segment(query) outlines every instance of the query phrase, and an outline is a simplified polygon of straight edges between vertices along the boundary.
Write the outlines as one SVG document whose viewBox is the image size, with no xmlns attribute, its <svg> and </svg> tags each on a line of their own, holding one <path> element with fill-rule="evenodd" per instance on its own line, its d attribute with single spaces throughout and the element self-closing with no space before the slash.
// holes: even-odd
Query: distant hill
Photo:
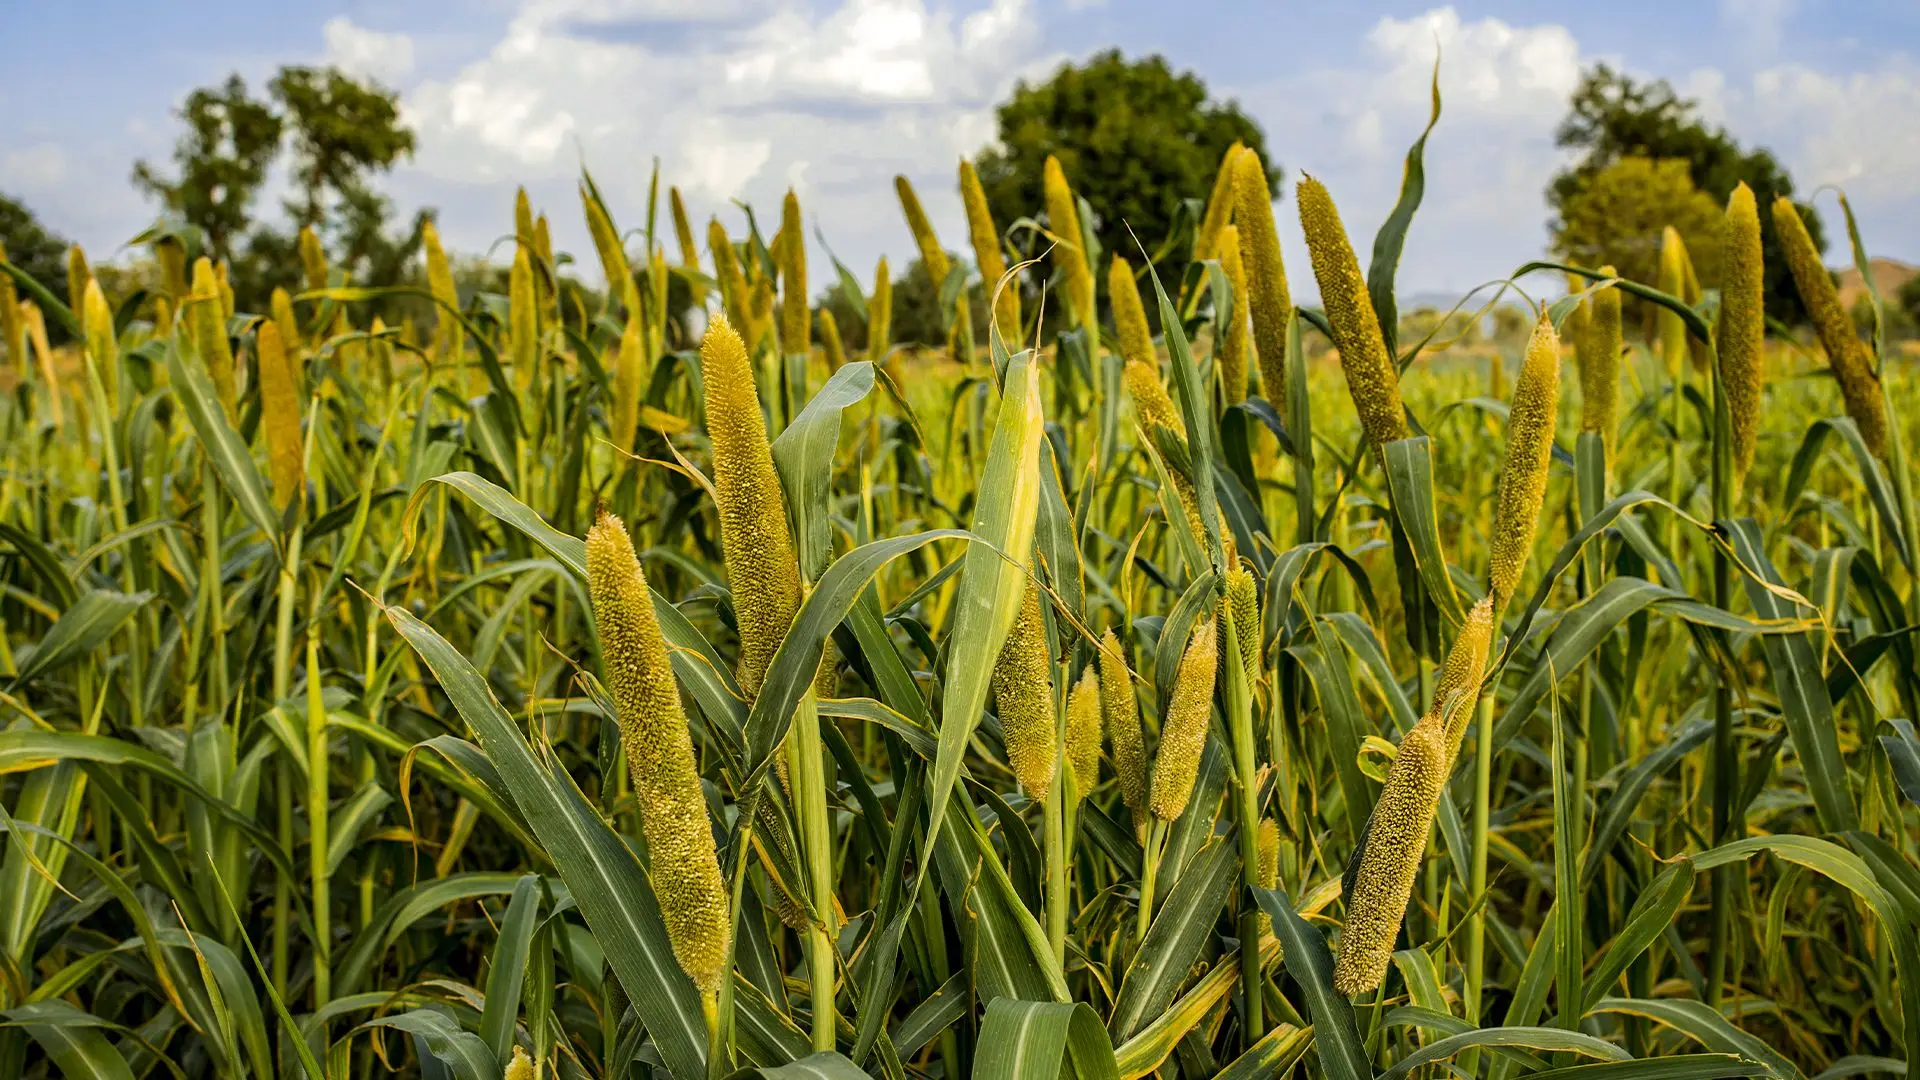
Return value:
<svg viewBox="0 0 1920 1080">
<path fill-rule="evenodd" d="M 1889 258 L 1871 258 L 1869 266 L 1874 285 L 1884 303 L 1892 303 L 1899 289 L 1907 282 L 1920 274 L 1920 268 Z M 1866 292 L 1858 269 L 1849 265 L 1836 271 L 1836 279 L 1839 295 L 1843 308 L 1850 311 L 1855 303 Z"/>
</svg>

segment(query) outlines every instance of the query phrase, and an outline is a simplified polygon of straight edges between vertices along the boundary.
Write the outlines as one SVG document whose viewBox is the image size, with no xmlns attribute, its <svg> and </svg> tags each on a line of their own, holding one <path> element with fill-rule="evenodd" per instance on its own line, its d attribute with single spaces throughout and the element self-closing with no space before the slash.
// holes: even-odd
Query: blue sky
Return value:
<svg viewBox="0 0 1920 1080">
<path fill-rule="evenodd" d="M 282 62 L 337 63 L 398 88 L 421 149 L 384 183 L 401 207 L 437 206 L 450 247 L 481 253 L 508 231 L 514 186 L 524 182 L 564 248 L 590 252 L 574 186 L 584 157 L 625 229 L 642 223 L 650 160 L 685 191 L 694 215 L 740 221 L 734 198 L 769 208 L 790 184 L 840 257 L 863 273 L 882 252 L 902 264 L 912 248 L 889 187 L 895 172 L 912 177 L 949 248 L 964 243 L 953 165 L 993 137 L 992 106 L 1013 83 L 1108 46 L 1161 54 L 1241 104 L 1267 131 L 1269 149 L 1293 179 L 1304 169 L 1328 183 L 1362 249 L 1393 202 L 1404 151 L 1425 121 L 1427 69 L 1439 44 L 1446 112 L 1430 144 L 1428 197 L 1410 236 L 1400 281 L 1407 292 L 1458 294 L 1539 254 L 1546 243 L 1544 184 L 1565 158 L 1551 138 L 1579 69 L 1597 60 L 1670 81 L 1745 143 L 1773 148 L 1805 191 L 1830 183 L 1846 187 L 1873 252 L 1920 262 L 1920 5 L 1907 0 L 1618 0 L 1605 6 L 1506 2 L 1353 4 L 1096 0 L 378 0 L 286 5 L 270 19 L 258 3 L 204 0 L 190 6 L 102 0 L 85 5 L 9 0 L 0 41 L 0 190 L 24 200 L 51 226 L 107 258 L 156 213 L 127 180 L 136 158 L 164 162 L 178 128 L 172 111 L 188 91 L 237 71 L 258 88 Z M 1288 192 L 1279 209 L 1290 263 L 1305 266 Z"/>
</svg>

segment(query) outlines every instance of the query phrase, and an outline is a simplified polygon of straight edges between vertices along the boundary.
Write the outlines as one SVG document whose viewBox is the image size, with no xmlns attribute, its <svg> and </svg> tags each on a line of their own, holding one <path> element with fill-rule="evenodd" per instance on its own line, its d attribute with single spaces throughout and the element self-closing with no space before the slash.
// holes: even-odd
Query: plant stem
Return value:
<svg viewBox="0 0 1920 1080">
<path fill-rule="evenodd" d="M 826 800 L 825 777 L 817 702 L 810 689 L 796 710 L 786 743 L 793 798 L 814 915 L 806 933 L 811 1003 L 811 1046 L 816 1051 L 832 1051 L 835 1046 L 834 1010 L 836 967 L 833 858 Z"/>
<path fill-rule="evenodd" d="M 1048 942 L 1057 963 L 1064 965 L 1068 914 L 1067 879 L 1063 805 L 1067 797 L 1064 781 L 1065 769 L 1061 767 L 1063 751 L 1057 750 L 1053 787 L 1043 805 L 1043 821 L 1046 865 L 1046 881 L 1044 903 Z"/>
<path fill-rule="evenodd" d="M 1151 924 L 1157 870 L 1165 835 L 1166 823 L 1157 818 L 1150 819 L 1146 844 L 1143 850 L 1143 871 L 1137 916 L 1136 939 L 1136 948 L 1143 943 Z"/>
<path fill-rule="evenodd" d="M 327 717 L 320 680 L 318 635 L 309 631 L 306 656 L 308 742 L 307 747 L 309 782 L 307 796 L 314 956 L 313 1004 L 316 1010 L 330 1002 L 330 886 L 327 866 L 329 858 L 329 779 L 327 731 Z"/>
<path fill-rule="evenodd" d="M 291 695 L 291 648 L 302 531 L 296 524 L 288 537 L 279 575 L 272 680 L 273 707 L 278 707 Z M 288 988 L 291 883 L 284 873 L 276 876 L 273 910 L 272 969 L 276 991 L 285 999 Z M 276 767 L 277 808 L 279 812 L 277 841 L 290 862 L 293 854 L 292 803 L 293 770 L 283 755 Z"/>
</svg>

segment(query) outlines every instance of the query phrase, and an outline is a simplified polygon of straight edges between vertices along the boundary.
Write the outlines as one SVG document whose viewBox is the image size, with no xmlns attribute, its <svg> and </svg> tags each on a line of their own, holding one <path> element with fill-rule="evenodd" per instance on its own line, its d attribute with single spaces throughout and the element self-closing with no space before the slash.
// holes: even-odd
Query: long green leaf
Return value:
<svg viewBox="0 0 1920 1080">
<path fill-rule="evenodd" d="M 632 850 L 607 828 L 566 775 L 540 763 L 482 677 L 450 643 L 401 608 L 387 607 L 384 614 L 427 663 L 460 714 L 474 730 L 525 817 L 553 855 L 555 864 L 674 1076 L 680 1080 L 697 1080 L 705 1074 L 705 1024 L 693 984 L 675 962 L 652 890 Z"/>
</svg>

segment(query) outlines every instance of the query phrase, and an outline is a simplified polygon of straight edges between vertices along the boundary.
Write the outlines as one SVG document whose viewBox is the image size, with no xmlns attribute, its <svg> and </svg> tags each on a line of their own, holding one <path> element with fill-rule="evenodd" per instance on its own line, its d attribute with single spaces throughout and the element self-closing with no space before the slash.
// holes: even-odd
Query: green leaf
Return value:
<svg viewBox="0 0 1920 1080">
<path fill-rule="evenodd" d="M 1764 1041 L 1737 1028 L 1718 1012 L 1700 1001 L 1679 998 L 1642 999 L 1602 998 L 1590 1011 L 1643 1017 L 1670 1028 L 1694 1040 L 1709 1050 L 1736 1055 L 1760 1064 L 1779 1080 L 1797 1080 L 1802 1074 L 1793 1064 Z M 1711 868 L 1696 862 L 1697 869 Z"/>
<path fill-rule="evenodd" d="M 539 876 L 527 873 L 517 881 L 500 927 L 500 933 L 491 957 L 479 1035 L 496 1060 L 509 1060 L 512 1055 L 515 1022 L 540 908 Z"/>
<path fill-rule="evenodd" d="M 989 1002 L 979 1037 L 973 1075 L 978 1080 L 1119 1080 L 1114 1054 L 1103 1027 L 1089 1005 L 1019 1001 L 998 997 Z"/>
<path fill-rule="evenodd" d="M 9 688 L 16 689 L 41 674 L 85 656 L 105 642 L 154 596 L 150 591 L 128 594 L 114 590 L 94 589 L 82 594 L 74 604 L 66 609 L 48 630 L 14 677 Z"/>
<path fill-rule="evenodd" d="M 445 1014 L 429 1009 L 417 1009 L 406 1012 L 372 1019 L 361 1025 L 362 1029 L 386 1027 L 418 1036 L 437 1060 L 449 1069 L 457 1080 L 496 1080 L 503 1067 L 480 1037 L 462 1029 Z"/>
<path fill-rule="evenodd" d="M 968 546 L 948 638 L 947 679 L 943 691 L 938 747 L 929 795 L 929 818 L 922 846 L 922 862 L 928 862 L 957 782 L 965 752 L 986 701 L 992 667 L 1019 611 L 1026 585 L 1025 562 L 1032 545 L 1039 503 L 1039 445 L 1043 432 L 1038 359 L 1024 350 L 1010 359 L 993 437 L 977 491 L 969 531 L 977 540 Z"/>
<path fill-rule="evenodd" d="M 1878 740 L 1887 756 L 1897 786 L 1909 801 L 1920 807 L 1920 736 L 1916 736 L 1912 721 L 1896 718 L 1882 721 Z"/>
<path fill-rule="evenodd" d="M 258 471 L 248 445 L 232 427 L 210 379 L 198 359 L 190 363 L 178 346 L 171 344 L 165 350 L 171 387 L 186 413 L 207 458 L 244 515 L 272 542 L 278 537 L 281 518 Z"/>
<path fill-rule="evenodd" d="M 433 671 L 458 711 L 473 729 L 535 834 L 540 837 L 674 1077 L 680 1080 L 700 1080 L 705 1074 L 705 1023 L 694 986 L 674 960 L 651 887 L 631 849 L 604 824 L 566 774 L 541 764 L 478 672 L 454 646 L 402 609 L 387 607 L 384 614 Z"/>
<path fill-rule="evenodd" d="M 1332 987 L 1333 962 L 1323 934 L 1305 923 L 1282 890 L 1254 889 L 1253 894 L 1260 907 L 1270 916 L 1275 936 L 1280 941 L 1287 969 L 1304 993 L 1315 1031 L 1315 1047 L 1328 1080 L 1371 1080 L 1373 1074 L 1351 1003 Z"/>
<path fill-rule="evenodd" d="M 1625 923 L 1586 979 L 1583 992 L 1584 1009 L 1589 1009 L 1608 993 L 1630 964 L 1650 946 L 1675 919 L 1678 912 L 1692 891 L 1695 875 L 1692 863 L 1683 857 L 1662 872 L 1636 899 Z"/>
<path fill-rule="evenodd" d="M 1382 332 L 1387 353 L 1392 357 L 1397 351 L 1398 308 L 1395 293 L 1395 279 L 1408 228 L 1424 196 L 1424 147 L 1441 114 L 1441 98 L 1439 82 L 1440 59 L 1437 48 L 1430 86 L 1430 120 L 1406 155 L 1400 194 L 1394 208 L 1375 236 L 1367 277 L 1368 291 Z"/>
<path fill-rule="evenodd" d="M 803 575 L 809 582 L 818 578 L 831 556 L 831 493 L 834 461 L 844 409 L 867 397 L 874 385 L 873 365 L 865 360 L 842 365 L 772 443 L 772 455 L 783 486 L 798 542 Z"/>
<path fill-rule="evenodd" d="M 1769 1076 L 1771 1072 L 1766 1065 L 1732 1054 L 1707 1053 L 1675 1055 L 1661 1058 L 1601 1062 L 1537 1071 L 1529 1074 L 1528 1080 L 1722 1080 L 1726 1078 Z"/>
<path fill-rule="evenodd" d="M 795 710 L 812 685 L 828 637 L 842 621 L 876 575 L 889 561 L 941 539 L 971 539 L 967 533 L 949 528 L 870 542 L 836 559 L 807 596 L 769 665 L 766 676 L 749 714 L 745 730 L 747 752 L 746 771 L 751 777 L 765 769 L 786 734 Z"/>
<path fill-rule="evenodd" d="M 1478 1029 L 1440 1039 L 1406 1056 L 1380 1075 L 1378 1080 L 1401 1080 L 1422 1065 L 1445 1060 L 1462 1051 L 1477 1047 L 1522 1047 L 1531 1049 L 1575 1053 L 1610 1061 L 1627 1061 L 1632 1059 L 1623 1049 L 1596 1037 L 1556 1028 L 1530 1027 L 1499 1027 Z"/>
<path fill-rule="evenodd" d="M 1270 1080 L 1288 1075 L 1291 1069 L 1311 1047 L 1313 1042 L 1313 1027 L 1299 1028 L 1282 1022 L 1272 1028 L 1253 1045 L 1215 1076 L 1213 1080 Z"/>
<path fill-rule="evenodd" d="M 101 1030 L 114 1026 L 57 998 L 16 1007 L 0 1013 L 9 1024 L 19 1026 L 28 1033 L 69 1080 L 134 1080 L 134 1074 L 125 1059 Z"/>
<path fill-rule="evenodd" d="M 766 1080 L 868 1080 L 869 1075 L 840 1053 L 833 1051 L 821 1051 L 784 1065 L 743 1069 L 733 1074 L 731 1080 L 740 1080 L 756 1076 Z"/>
<path fill-rule="evenodd" d="M 1115 1039 L 1123 1041 L 1135 1035 L 1169 1006 L 1210 938 L 1239 870 L 1235 849 L 1226 837 L 1216 837 L 1200 850 L 1157 911 L 1147 935 L 1127 969 L 1107 1024 Z"/>
<path fill-rule="evenodd" d="M 1430 437 L 1423 435 L 1386 443 L 1381 449 L 1391 496 L 1392 509 L 1405 535 L 1428 598 L 1437 604 L 1442 615 L 1452 627 L 1460 625 L 1465 619 L 1448 571 L 1438 531 L 1438 517 L 1434 495 Z"/>
<path fill-rule="evenodd" d="M 1857 827 L 1857 815 L 1848 782 L 1846 763 L 1840 750 L 1833 706 L 1810 633 L 1764 636 L 1763 640 L 1769 673 L 1824 831 L 1838 833 Z M 1774 585 L 1783 584 L 1766 555 L 1757 526 L 1749 519 L 1722 524 L 1739 559 Z M 1800 612 L 1758 582 L 1748 578 L 1746 592 L 1758 617 L 1773 619 L 1797 618 Z"/>
</svg>

